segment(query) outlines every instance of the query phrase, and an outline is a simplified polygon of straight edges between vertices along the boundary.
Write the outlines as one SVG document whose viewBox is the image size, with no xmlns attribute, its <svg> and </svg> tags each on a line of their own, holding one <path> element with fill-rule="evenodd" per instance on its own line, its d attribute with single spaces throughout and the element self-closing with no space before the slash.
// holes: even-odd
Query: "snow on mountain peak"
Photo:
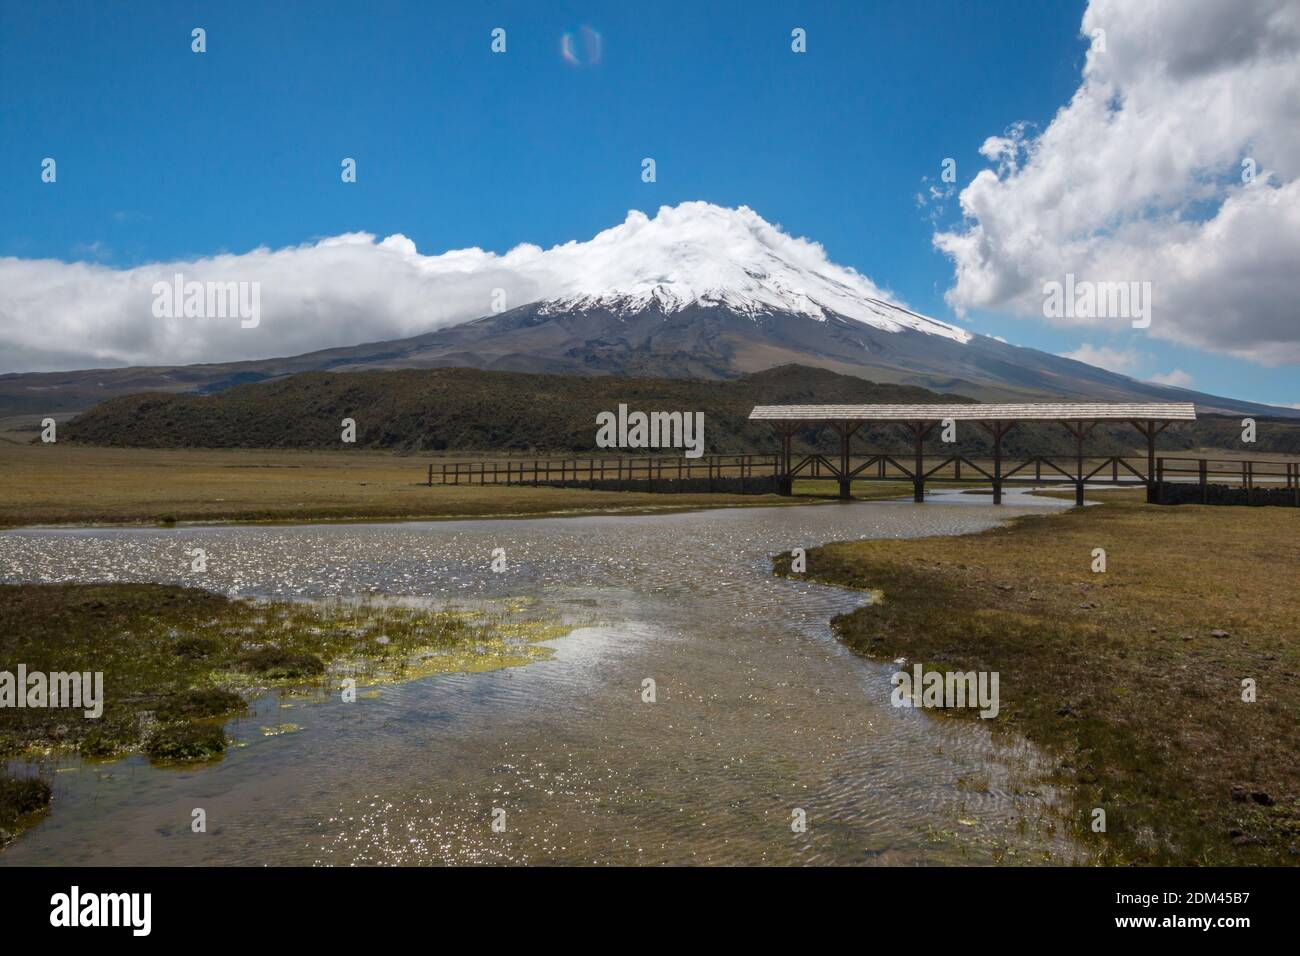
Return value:
<svg viewBox="0 0 1300 956">
<path fill-rule="evenodd" d="M 973 337 L 962 328 L 917 314 L 890 302 L 882 291 L 857 271 L 831 262 L 818 242 L 790 236 L 744 205 L 732 210 L 705 202 L 686 202 L 674 207 L 662 206 L 653 219 L 633 209 L 624 222 L 584 242 L 570 242 L 539 253 L 558 286 L 541 309 L 544 313 L 599 307 L 625 313 L 656 305 L 668 313 L 692 306 L 723 306 L 746 315 L 785 311 L 823 320 L 832 312 L 890 332 L 911 329 L 964 342 Z"/>
</svg>

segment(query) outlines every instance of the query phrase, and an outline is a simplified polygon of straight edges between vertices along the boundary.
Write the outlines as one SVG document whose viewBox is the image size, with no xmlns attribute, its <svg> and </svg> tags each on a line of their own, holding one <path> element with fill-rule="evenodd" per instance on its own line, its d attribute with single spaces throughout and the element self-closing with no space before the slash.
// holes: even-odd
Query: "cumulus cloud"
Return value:
<svg viewBox="0 0 1300 956">
<path fill-rule="evenodd" d="M 1122 374 L 1132 374 L 1140 363 L 1140 357 L 1135 351 L 1127 349 L 1118 349 L 1104 346 L 1098 347 L 1085 343 L 1073 351 L 1060 353 L 1061 357 L 1075 360 Z"/>
<path fill-rule="evenodd" d="M 1043 285 L 1071 273 L 1079 280 L 1152 282 L 1151 335 L 1272 365 L 1299 362 L 1300 240 L 1300 4 L 1292 0 L 1149 0 L 1091 0 L 1082 20 L 1081 32 L 1091 38 L 1081 86 L 1039 134 L 1020 124 L 984 143 L 981 153 L 997 167 L 981 171 L 960 194 L 962 226 L 935 235 L 935 245 L 952 259 L 956 281 L 946 297 L 960 315 L 970 308 L 994 308 L 1042 317 Z M 1058 321 L 1127 324 L 1126 320 L 1077 317 Z"/>
<path fill-rule="evenodd" d="M 538 280 L 516 264 L 534 259 L 541 250 L 523 245 L 501 257 L 475 248 L 422 257 L 409 240 L 399 234 L 382 240 L 358 232 L 281 250 L 261 248 L 246 253 L 117 269 L 95 263 L 0 258 L 0 352 L 4 371 L 226 361 L 281 355 L 415 334 L 489 313 L 493 288 L 505 288 L 508 301 L 519 303 L 538 297 Z M 258 282 L 262 318 L 256 328 L 242 328 L 238 318 L 155 318 L 153 284 L 171 283 L 178 273 L 188 282 Z"/>
<path fill-rule="evenodd" d="M 905 321 L 907 314 L 881 310 L 869 301 L 889 296 L 856 271 L 831 263 L 820 244 L 785 233 L 748 208 L 728 209 L 701 202 L 661 208 L 654 218 L 632 210 L 624 222 L 584 242 L 573 241 L 547 249 L 524 243 L 501 255 L 473 247 L 425 256 L 402 234 L 380 239 L 365 232 L 343 235 L 296 247 L 116 269 L 98 263 L 0 258 L 0 371 L 28 371 L 142 364 L 180 364 L 271 357 L 415 335 L 541 300 L 597 295 L 612 289 L 638 295 L 667 282 L 678 295 L 697 295 L 708 289 L 740 290 L 761 302 L 773 296 L 820 313 L 815 303 L 872 321 Z M 255 328 L 242 328 L 239 319 L 155 318 L 153 285 L 172 282 L 177 273 L 188 282 L 259 282 L 261 319 Z M 917 318 L 916 322 L 937 328 L 942 324 Z"/>
</svg>

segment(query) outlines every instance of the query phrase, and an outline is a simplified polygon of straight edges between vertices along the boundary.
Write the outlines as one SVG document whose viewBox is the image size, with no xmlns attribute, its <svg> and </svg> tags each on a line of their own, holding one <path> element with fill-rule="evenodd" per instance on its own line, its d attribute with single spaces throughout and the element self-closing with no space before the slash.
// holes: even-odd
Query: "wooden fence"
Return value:
<svg viewBox="0 0 1300 956">
<path fill-rule="evenodd" d="M 1194 458 L 1161 457 L 1157 462 L 1156 482 L 1158 487 L 1167 484 L 1197 484 L 1200 490 L 1199 499 L 1203 504 L 1211 501 L 1210 490 L 1213 486 L 1239 487 L 1246 490 L 1248 502 L 1251 492 L 1261 489 L 1285 489 L 1291 491 L 1291 504 L 1300 505 L 1300 462 Z"/>
<path fill-rule="evenodd" d="M 768 477 L 780 474 L 780 455 L 711 455 L 698 458 L 634 456 L 610 457 L 537 458 L 531 459 L 512 458 L 471 461 L 452 461 L 428 466 L 427 484 L 460 485 L 582 483 L 601 481 L 672 480 Z"/>
</svg>

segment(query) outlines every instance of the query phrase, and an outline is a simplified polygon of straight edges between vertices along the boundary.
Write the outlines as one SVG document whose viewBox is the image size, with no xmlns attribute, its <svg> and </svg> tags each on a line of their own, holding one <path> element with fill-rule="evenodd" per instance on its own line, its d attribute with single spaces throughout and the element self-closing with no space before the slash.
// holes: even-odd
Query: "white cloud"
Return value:
<svg viewBox="0 0 1300 956">
<path fill-rule="evenodd" d="M 399 235 L 380 241 L 368 234 L 348 234 L 303 246 L 148 265 L 122 270 L 94 263 L 0 258 L 0 371 L 225 361 L 282 355 L 419 333 L 489 313 L 491 290 L 501 286 L 517 304 L 536 296 L 537 280 L 513 264 L 534 258 L 541 250 L 522 246 L 501 257 L 475 248 L 429 257 L 419 255 L 410 241 Z M 262 322 L 255 328 L 241 328 L 238 319 L 156 319 L 152 312 L 154 282 L 170 282 L 176 272 L 193 282 L 260 282 Z"/>
<path fill-rule="evenodd" d="M 1180 369 L 1174 369 L 1169 372 L 1153 375 L 1150 379 L 1151 383 L 1184 388 L 1190 388 L 1194 383 L 1193 377 Z"/>
<path fill-rule="evenodd" d="M 1091 0 L 1082 20 L 1082 34 L 1105 30 L 1106 50 L 1092 42 L 1080 87 L 1040 134 L 1030 134 L 1022 123 L 984 142 L 982 153 L 999 168 L 981 171 L 961 193 L 963 226 L 935 235 L 935 245 L 952 258 L 956 281 L 947 298 L 955 309 L 996 308 L 1041 318 L 1043 284 L 1072 273 L 1081 281 L 1151 281 L 1153 302 L 1150 335 L 1271 364 L 1300 362 L 1300 268 L 1300 4 L 1292 0 L 1148 0 Z M 1257 177 L 1251 186 L 1242 181 L 1242 160 L 1253 159 Z"/>
<path fill-rule="evenodd" d="M 713 288 L 737 292 L 760 306 L 773 301 L 820 317 L 822 306 L 883 326 L 906 324 L 964 340 L 967 332 L 879 304 L 890 296 L 857 271 L 831 263 L 820 244 L 785 233 L 745 206 L 733 210 L 695 201 L 661 209 L 653 219 L 635 210 L 620 224 L 585 242 L 572 241 L 546 250 L 524 243 L 501 255 L 475 248 L 422 256 L 408 237 L 352 233 L 296 247 L 116 269 L 96 263 L 0 258 L 0 371 L 225 361 L 296 354 L 312 350 L 412 336 L 492 313 L 494 289 L 504 289 L 506 309 L 545 299 L 597 295 L 614 289 L 644 297 L 667 283 L 674 295 L 687 298 Z M 260 282 L 261 316 L 257 328 L 241 328 L 238 319 L 158 319 L 152 312 L 154 282 L 171 282 L 178 272 L 189 282 Z"/>
<path fill-rule="evenodd" d="M 1072 359 L 1122 374 L 1131 374 L 1139 365 L 1140 357 L 1134 350 L 1120 349 L 1105 346 L 1097 347 L 1085 343 L 1078 348 L 1069 352 L 1059 353 L 1061 357 Z"/>
</svg>

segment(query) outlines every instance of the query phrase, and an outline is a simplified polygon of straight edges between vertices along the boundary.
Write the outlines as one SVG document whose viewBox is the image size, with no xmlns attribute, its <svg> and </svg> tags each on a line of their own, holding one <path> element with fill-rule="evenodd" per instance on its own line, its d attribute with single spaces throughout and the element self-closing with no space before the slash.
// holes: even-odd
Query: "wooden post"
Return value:
<svg viewBox="0 0 1300 956">
<path fill-rule="evenodd" d="M 1076 506 L 1082 506 L 1084 502 L 1084 471 L 1083 448 L 1084 431 L 1082 420 L 1077 424 L 1076 441 L 1077 478 L 1075 502 Z"/>
<path fill-rule="evenodd" d="M 774 422 L 772 427 L 780 439 L 780 450 L 777 457 L 777 493 L 783 496 L 792 496 L 792 478 L 790 474 L 791 464 L 791 445 L 792 431 L 791 426 L 782 423 L 778 424 Z"/>
<path fill-rule="evenodd" d="M 998 505 L 1002 504 L 1002 438 L 1018 423 L 1014 421 L 1003 421 L 999 420 L 992 423 L 980 422 L 981 427 L 990 433 L 993 439 L 993 504 Z"/>
<path fill-rule="evenodd" d="M 1203 458 L 1198 461 L 1198 475 L 1200 495 L 1200 504 L 1208 504 L 1208 464 L 1206 459 Z"/>
<path fill-rule="evenodd" d="M 924 452 L 923 443 L 925 437 L 933 427 L 933 425 L 926 426 L 922 421 L 908 426 L 913 430 L 915 438 L 915 452 L 913 482 L 914 488 L 914 503 L 924 503 Z"/>
<path fill-rule="evenodd" d="M 1148 503 L 1156 503 L 1158 496 L 1158 488 L 1157 483 L 1153 481 L 1155 469 L 1155 438 L 1157 433 L 1154 420 L 1148 420 L 1146 427 L 1148 467 L 1147 474 L 1147 497 Z"/>
<path fill-rule="evenodd" d="M 791 496 L 793 487 L 792 464 L 792 449 L 794 430 L 789 428 L 784 437 L 783 470 L 785 477 L 785 489 L 783 494 L 787 496 Z"/>
<path fill-rule="evenodd" d="M 1000 422 L 993 422 L 994 454 L 993 503 L 997 505 L 1002 505 L 1002 489 L 1001 458 L 1003 430 Z"/>
<path fill-rule="evenodd" d="M 1075 438 L 1076 448 L 1075 503 L 1077 507 L 1082 506 L 1084 502 L 1084 473 L 1083 442 L 1086 435 L 1097 425 L 1095 421 L 1092 426 L 1085 428 L 1083 420 L 1079 420 L 1073 424 L 1062 420 L 1060 424 Z"/>
<path fill-rule="evenodd" d="M 837 426 L 841 438 L 839 483 L 839 499 L 846 500 L 851 500 L 851 483 L 849 477 L 849 446 L 850 438 L 853 432 L 847 422 Z"/>
<path fill-rule="evenodd" d="M 1148 503 L 1157 503 L 1158 497 L 1157 487 L 1159 480 L 1157 474 L 1155 447 L 1155 437 L 1171 423 L 1167 421 L 1158 427 L 1155 419 L 1149 419 L 1144 422 L 1137 420 L 1129 420 L 1132 425 L 1141 433 L 1146 440 L 1147 448 L 1147 470 L 1145 478 Z"/>
</svg>

